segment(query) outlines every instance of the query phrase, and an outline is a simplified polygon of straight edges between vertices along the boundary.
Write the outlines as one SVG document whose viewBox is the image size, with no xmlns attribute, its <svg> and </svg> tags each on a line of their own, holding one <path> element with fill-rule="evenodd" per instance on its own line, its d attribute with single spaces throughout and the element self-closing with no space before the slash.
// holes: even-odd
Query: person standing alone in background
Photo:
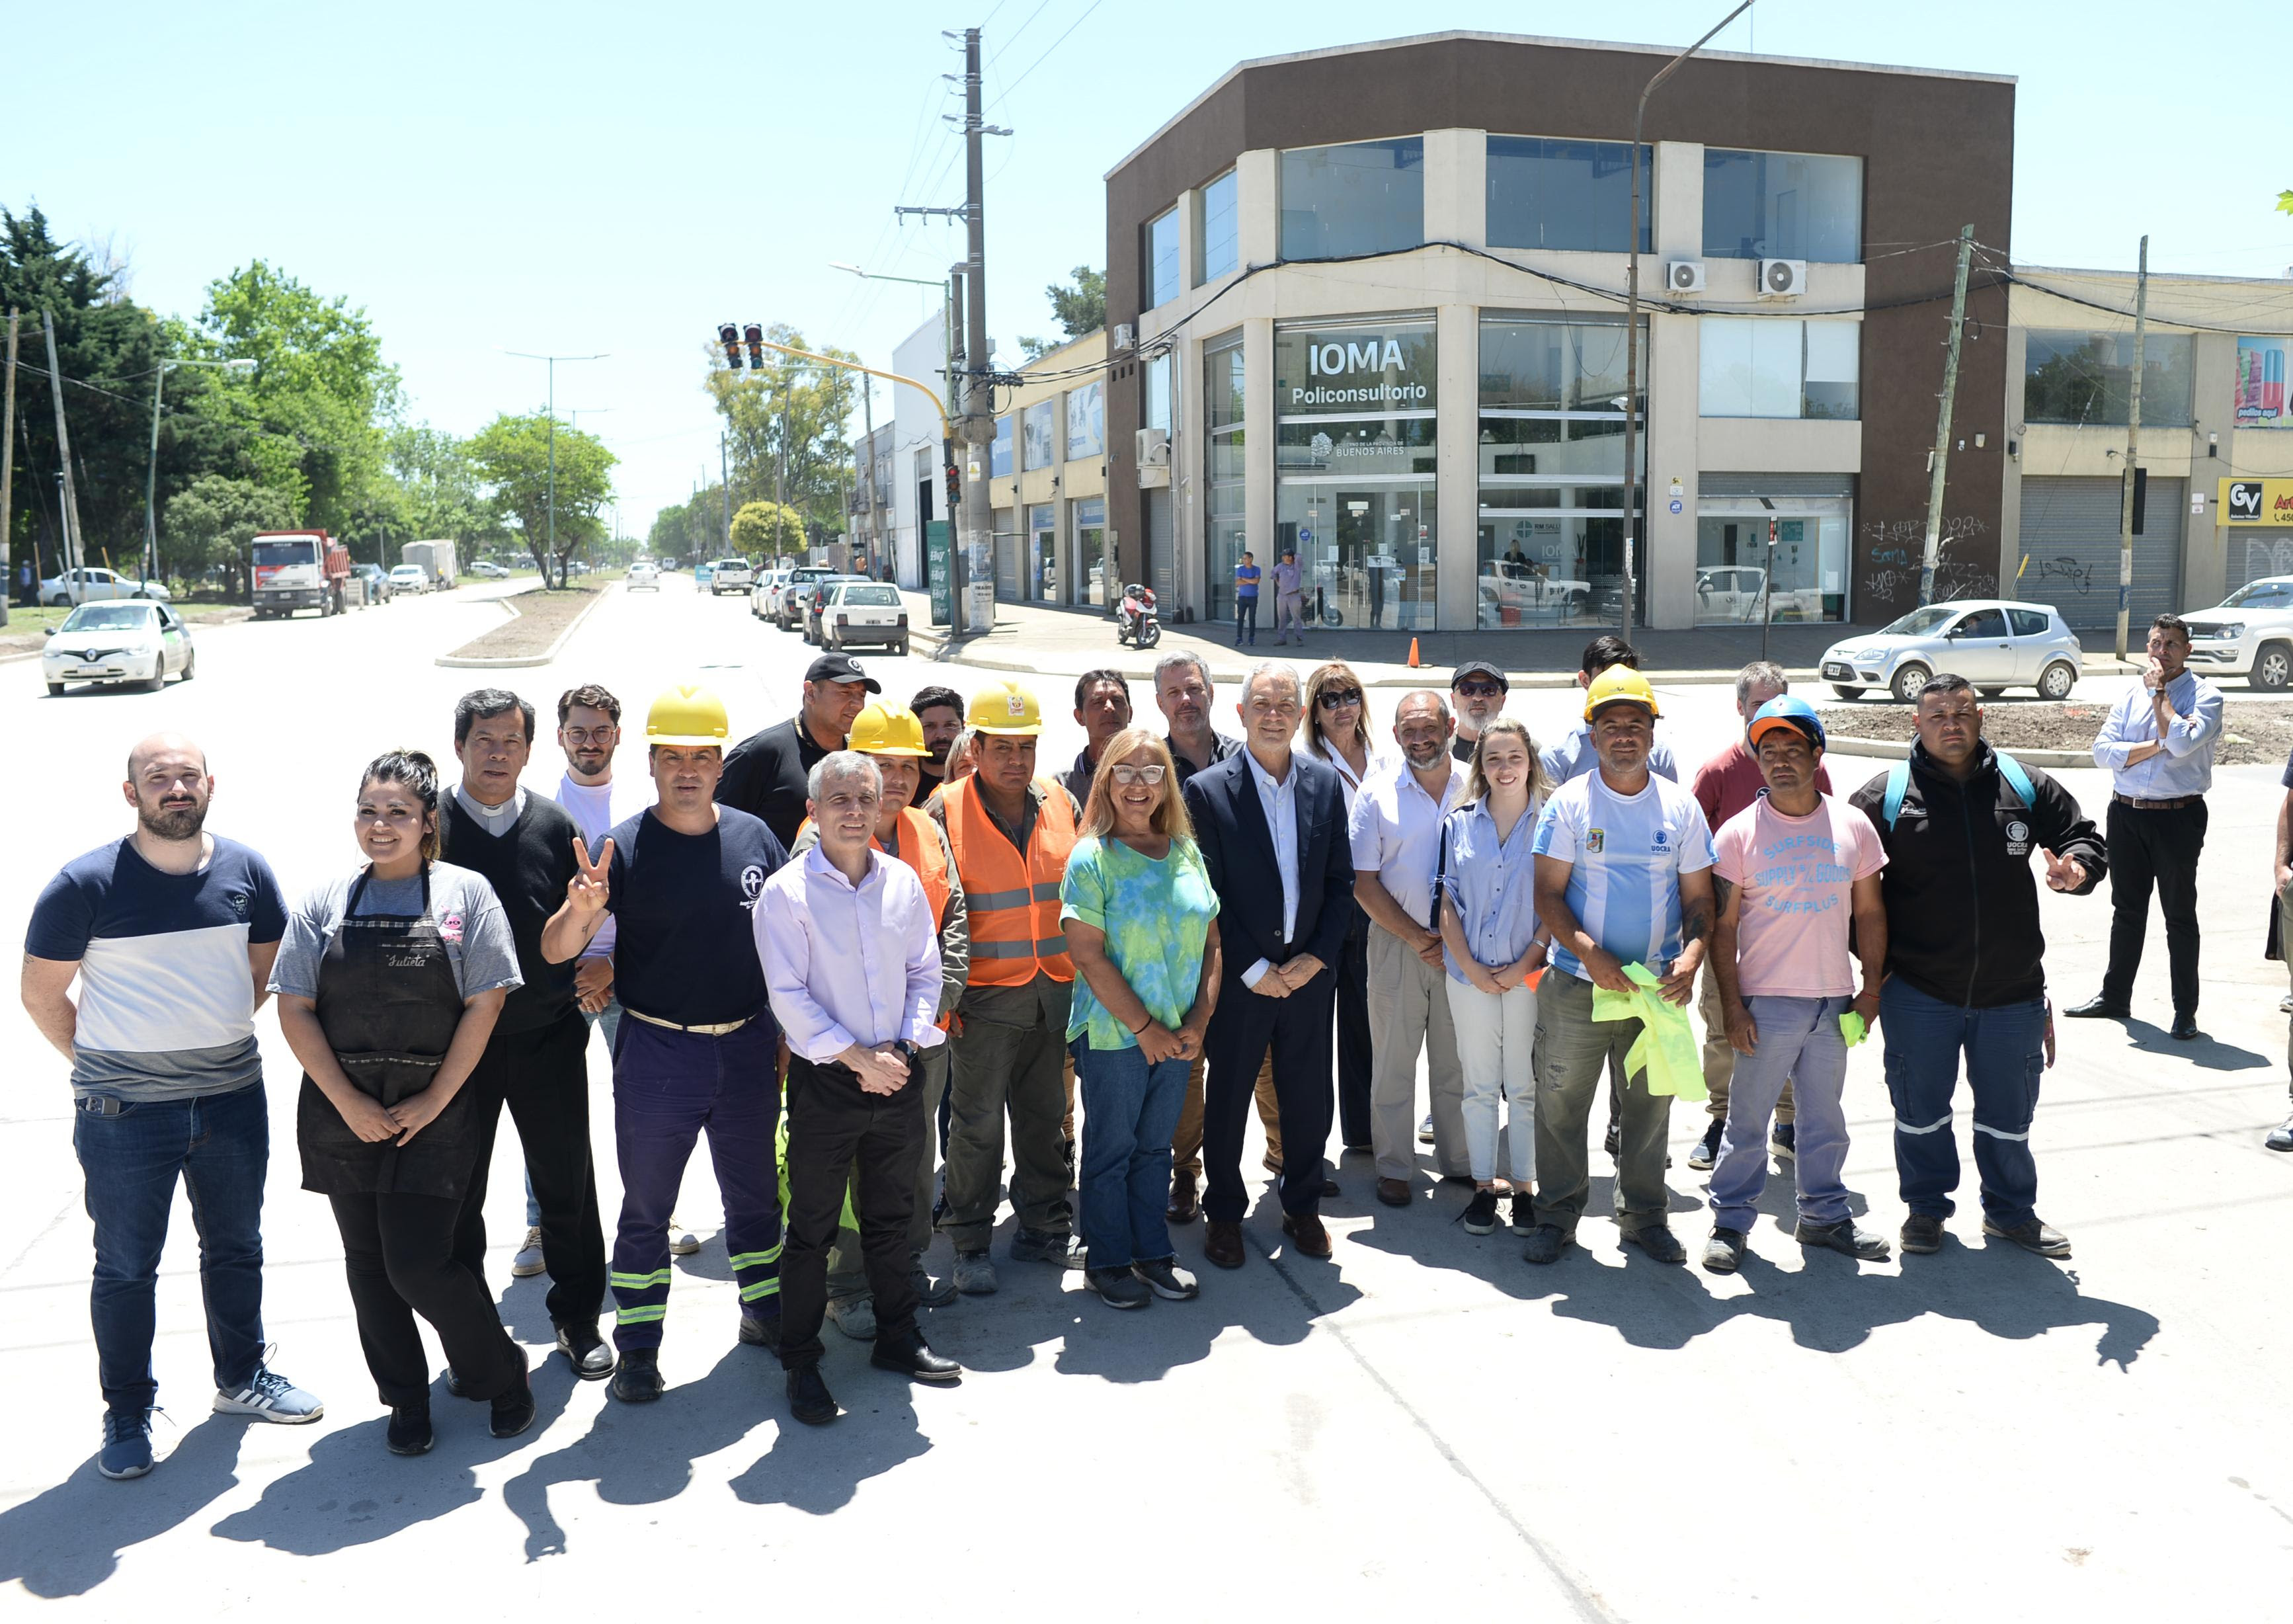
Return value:
<svg viewBox="0 0 2293 1624">
<path fill-rule="evenodd" d="M 1254 646 L 1257 627 L 1258 609 L 1262 571 L 1255 562 L 1253 553 L 1244 550 L 1236 566 L 1234 582 L 1236 605 L 1236 647 L 1244 646 L 1246 631 L 1248 644 Z"/>
<path fill-rule="evenodd" d="M 1285 549 L 1274 570 L 1274 581 L 1276 600 L 1278 644 L 1288 644 L 1294 629 L 1297 643 L 1302 646 L 1304 640 L 1303 588 L 1303 572 L 1293 550 Z"/>
</svg>

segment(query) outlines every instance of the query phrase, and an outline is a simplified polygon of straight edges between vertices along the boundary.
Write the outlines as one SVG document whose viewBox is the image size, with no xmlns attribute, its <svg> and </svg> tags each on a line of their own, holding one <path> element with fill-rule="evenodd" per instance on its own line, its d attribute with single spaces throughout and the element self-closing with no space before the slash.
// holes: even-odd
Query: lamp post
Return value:
<svg viewBox="0 0 2293 1624">
<path fill-rule="evenodd" d="M 516 358 L 541 360 L 548 365 L 548 465 L 547 555 L 555 559 L 555 443 L 554 368 L 557 361 L 584 361 L 608 358 L 609 353 L 584 355 L 552 355 L 502 351 Z M 547 564 L 545 560 L 544 584 L 548 585 Z M 559 587 L 564 586 L 563 572 L 561 565 Z"/>
<path fill-rule="evenodd" d="M 241 373 L 254 370 L 258 363 L 251 358 L 233 358 L 220 361 L 185 358 L 162 358 L 155 371 L 154 400 L 149 459 L 147 464 L 147 534 L 141 564 L 139 587 L 147 589 L 150 574 L 156 570 L 156 458 L 165 375 L 171 367 L 194 366 Z"/>
<path fill-rule="evenodd" d="M 1636 106 L 1630 162 L 1631 178 L 1627 317 L 1627 370 L 1625 395 L 1624 462 L 1625 515 L 1624 585 L 1620 629 L 1628 641 L 1633 626 L 1635 555 L 1641 507 L 1634 499 L 1638 489 L 1636 460 L 1639 389 L 1638 365 L 1639 276 L 1641 210 L 1641 161 L 1645 110 L 1650 95 L 1666 78 L 1722 29 L 1750 7 L 1754 0 L 1744 0 L 1696 43 L 1671 60 L 1642 89 Z"/>
</svg>

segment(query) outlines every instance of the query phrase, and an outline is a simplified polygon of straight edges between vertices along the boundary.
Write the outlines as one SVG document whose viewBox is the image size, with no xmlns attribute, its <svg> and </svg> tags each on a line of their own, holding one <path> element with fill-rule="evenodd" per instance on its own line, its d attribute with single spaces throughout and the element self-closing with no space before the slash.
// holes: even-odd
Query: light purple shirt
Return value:
<svg viewBox="0 0 2293 1624">
<path fill-rule="evenodd" d="M 848 1047 L 906 1040 L 924 1048 L 944 1038 L 934 1023 L 942 987 L 937 925 L 920 881 L 905 864 L 871 849 L 867 875 L 855 887 L 816 845 L 800 858 L 783 865 L 766 881 L 753 913 L 753 931 L 774 1013 L 793 1052 L 816 1063 L 832 1061 Z"/>
</svg>

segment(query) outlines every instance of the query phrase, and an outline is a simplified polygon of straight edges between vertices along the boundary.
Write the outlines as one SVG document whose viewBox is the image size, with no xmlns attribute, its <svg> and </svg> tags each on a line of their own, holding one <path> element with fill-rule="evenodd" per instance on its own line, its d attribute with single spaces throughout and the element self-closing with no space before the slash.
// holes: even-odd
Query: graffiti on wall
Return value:
<svg viewBox="0 0 2293 1624">
<path fill-rule="evenodd" d="M 1916 604 L 1923 566 L 1925 522 L 1922 519 L 1868 520 L 1860 526 L 1861 560 L 1865 570 L 1860 599 L 1868 611 L 1858 619 L 1891 618 Z M 1998 588 L 1994 547 L 1986 542 L 1989 527 L 1979 517 L 1963 516 L 1945 518 L 1940 540 L 1934 584 L 1934 600 L 1995 597 Z"/>
<path fill-rule="evenodd" d="M 2245 555 L 2243 580 L 2248 581 L 2271 576 L 2293 575 L 2293 535 L 2273 538 L 2249 536 L 2244 538 Z"/>
</svg>

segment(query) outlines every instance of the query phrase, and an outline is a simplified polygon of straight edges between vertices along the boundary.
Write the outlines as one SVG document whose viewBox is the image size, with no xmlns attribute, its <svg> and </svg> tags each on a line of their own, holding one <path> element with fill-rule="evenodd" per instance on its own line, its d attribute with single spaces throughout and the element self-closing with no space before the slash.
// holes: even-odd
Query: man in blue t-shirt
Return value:
<svg viewBox="0 0 2293 1624">
<path fill-rule="evenodd" d="M 186 1186 L 200 1244 L 202 1287 L 215 1384 L 215 1411 L 294 1425 L 320 1418 L 320 1401 L 263 1366 L 260 1216 L 268 1156 L 268 1115 L 254 1023 L 287 922 L 280 889 L 268 865 L 255 851 L 203 831 L 214 786 L 202 751 L 180 735 L 156 734 L 130 751 L 124 792 L 138 820 L 134 833 L 73 859 L 40 894 L 27 932 L 21 998 L 37 1029 L 71 1064 L 75 1128 L 96 1255 L 91 1314 L 107 1411 L 99 1473 L 118 1480 L 150 1471 L 156 1279 L 178 1177 Z"/>
<path fill-rule="evenodd" d="M 1234 579 L 1236 606 L 1236 646 L 1244 646 L 1245 630 L 1249 644 L 1254 646 L 1257 626 L 1257 612 L 1262 572 L 1251 551 L 1244 550 L 1236 566 Z"/>
</svg>

